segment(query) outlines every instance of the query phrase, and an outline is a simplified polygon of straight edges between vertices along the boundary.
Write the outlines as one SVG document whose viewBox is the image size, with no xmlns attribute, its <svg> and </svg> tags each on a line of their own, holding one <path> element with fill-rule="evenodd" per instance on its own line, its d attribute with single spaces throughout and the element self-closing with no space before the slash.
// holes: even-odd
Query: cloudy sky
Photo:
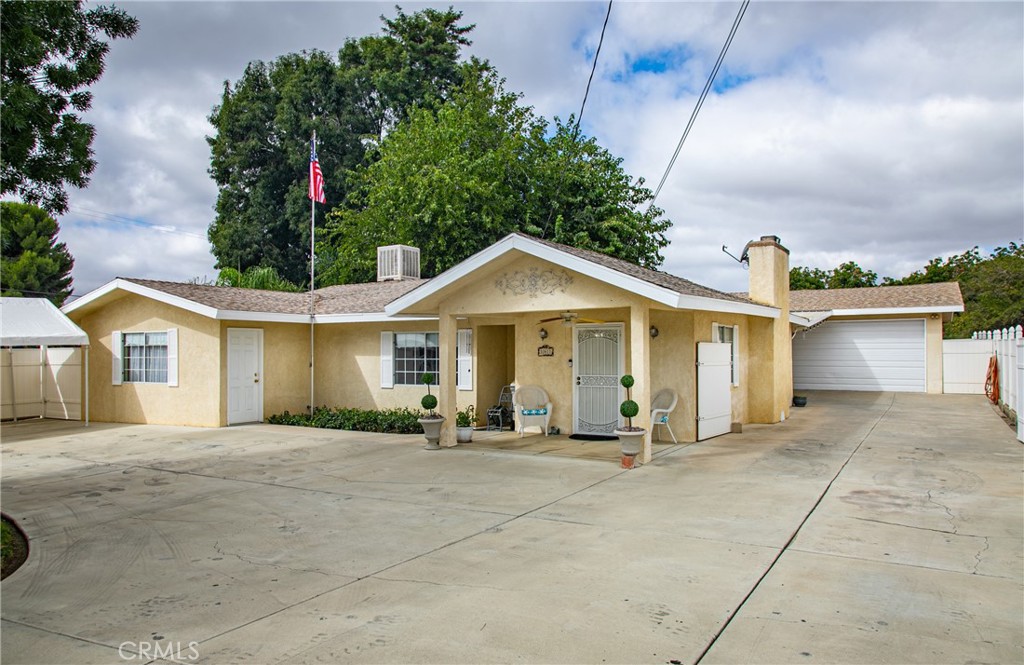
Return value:
<svg viewBox="0 0 1024 665">
<path fill-rule="evenodd" d="M 1024 237 L 1024 4 L 1017 2 L 782 2 L 755 0 L 749 7 L 728 54 L 713 95 L 708 98 L 657 202 L 674 223 L 663 269 L 717 289 L 745 290 L 747 273 L 720 250 L 724 244 L 737 255 L 747 240 L 774 233 L 791 251 L 791 264 L 828 269 L 851 259 L 883 276 L 904 276 L 934 257 L 960 253 L 978 244 L 985 251 Z M 97 168 L 88 189 L 72 191 L 70 212 L 60 218 L 63 238 L 75 257 L 75 291 L 81 295 L 117 276 L 180 280 L 217 275 L 206 237 L 218 191 L 209 176 L 208 115 L 227 81 L 237 81 L 247 63 L 315 47 L 334 54 L 346 38 L 379 32 L 381 13 L 393 15 L 393 2 L 171 2 L 117 2 L 142 24 L 133 40 L 114 42 L 88 118 L 96 127 Z M 615 1 L 584 118 L 584 130 L 624 160 L 626 171 L 654 187 L 662 176 L 738 10 L 740 2 L 631 2 Z M 607 5 L 603 2 L 475 2 L 455 5 L 475 27 L 470 53 L 489 61 L 540 115 L 565 117 L 579 109 Z M 409 3 L 406 12 L 427 6 Z"/>
</svg>

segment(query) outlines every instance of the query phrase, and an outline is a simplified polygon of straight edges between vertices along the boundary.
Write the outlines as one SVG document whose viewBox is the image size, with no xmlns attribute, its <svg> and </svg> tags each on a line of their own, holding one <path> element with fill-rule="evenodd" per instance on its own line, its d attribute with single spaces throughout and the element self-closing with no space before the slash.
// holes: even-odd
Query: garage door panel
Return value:
<svg viewBox="0 0 1024 665">
<path fill-rule="evenodd" d="M 925 392 L 926 386 L 925 326 L 922 320 L 881 320 L 877 321 L 831 321 L 795 336 L 793 350 L 794 387 L 799 389 Z"/>
</svg>

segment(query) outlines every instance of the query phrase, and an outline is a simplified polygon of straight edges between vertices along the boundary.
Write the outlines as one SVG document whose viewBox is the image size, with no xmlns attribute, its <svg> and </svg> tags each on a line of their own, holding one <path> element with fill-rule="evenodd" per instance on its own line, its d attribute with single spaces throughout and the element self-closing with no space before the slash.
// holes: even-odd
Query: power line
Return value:
<svg viewBox="0 0 1024 665">
<path fill-rule="evenodd" d="M 595 74 L 597 65 L 607 26 L 609 21 L 613 0 L 609 0 L 608 5 L 597 48 L 595 54 L 592 66 L 592 70 L 589 76 L 584 96 L 579 114 L 577 118 L 576 130 L 578 130 L 581 123 L 593 78 Z"/>
<path fill-rule="evenodd" d="M 575 142 L 579 134 L 579 130 L 589 93 L 592 81 L 595 74 L 600 53 L 610 16 L 613 0 L 609 0 L 608 5 L 597 48 L 593 59 L 592 68 L 581 105 L 580 111 L 573 129 L 572 136 L 572 143 L 569 147 L 570 149 L 575 146 Z M 546 238 L 548 229 L 554 216 L 555 209 L 553 205 L 549 207 L 549 214 L 541 233 L 541 238 Z M 560 173 L 557 183 L 556 193 L 560 196 L 564 184 L 565 168 Z"/>
<path fill-rule="evenodd" d="M 205 236 L 195 233 L 178 229 L 175 227 L 164 226 L 103 211 L 96 210 L 79 206 L 73 206 L 69 208 L 69 212 L 73 212 L 93 221 L 108 221 L 128 225 L 139 226 L 163 233 L 182 235 L 200 239 L 207 240 Z"/>
<path fill-rule="evenodd" d="M 663 188 L 687 137 L 704 102 L 724 59 L 749 4 L 751 0 L 744 0 L 733 23 L 727 38 L 703 89 L 670 161 L 651 199 L 650 206 L 652 206 Z"/>
</svg>

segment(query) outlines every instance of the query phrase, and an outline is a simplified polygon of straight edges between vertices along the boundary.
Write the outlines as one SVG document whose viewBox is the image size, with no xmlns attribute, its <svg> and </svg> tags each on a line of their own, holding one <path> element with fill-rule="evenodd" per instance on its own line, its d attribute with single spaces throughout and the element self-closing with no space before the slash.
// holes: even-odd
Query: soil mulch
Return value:
<svg viewBox="0 0 1024 665">
<path fill-rule="evenodd" d="M 4 579 L 18 569 L 27 560 L 29 553 L 29 547 L 27 538 L 17 523 L 6 515 L 0 515 L 0 528 L 2 528 L 2 549 L 0 549 L 0 580 Z"/>
</svg>

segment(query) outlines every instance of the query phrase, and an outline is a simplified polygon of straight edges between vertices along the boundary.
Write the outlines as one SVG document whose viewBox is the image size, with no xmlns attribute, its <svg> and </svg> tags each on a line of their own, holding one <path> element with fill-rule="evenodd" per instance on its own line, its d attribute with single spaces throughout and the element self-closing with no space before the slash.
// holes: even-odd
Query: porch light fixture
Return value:
<svg viewBox="0 0 1024 665">
<path fill-rule="evenodd" d="M 656 326 L 652 325 L 650 328 L 649 333 L 651 338 L 655 338 L 660 334 L 658 329 Z"/>
<path fill-rule="evenodd" d="M 548 337 L 548 333 L 545 328 L 541 328 L 539 331 L 539 336 L 542 341 Z"/>
</svg>

